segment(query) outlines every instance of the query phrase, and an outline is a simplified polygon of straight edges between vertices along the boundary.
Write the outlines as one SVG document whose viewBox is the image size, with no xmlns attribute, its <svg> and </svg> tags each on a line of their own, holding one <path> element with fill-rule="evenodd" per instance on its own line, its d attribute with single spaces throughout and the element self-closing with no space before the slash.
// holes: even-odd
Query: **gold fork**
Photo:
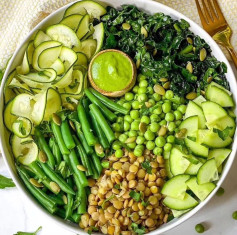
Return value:
<svg viewBox="0 0 237 235">
<path fill-rule="evenodd" d="M 237 55 L 233 47 L 230 42 L 231 34 L 232 36 L 232 31 L 225 19 L 217 1 L 218 0 L 201 0 L 203 6 L 203 10 L 202 10 L 198 0 L 195 0 L 200 18 L 203 26 L 206 31 L 210 34 L 215 41 L 226 48 L 231 56 L 234 63 L 237 69 Z"/>
</svg>

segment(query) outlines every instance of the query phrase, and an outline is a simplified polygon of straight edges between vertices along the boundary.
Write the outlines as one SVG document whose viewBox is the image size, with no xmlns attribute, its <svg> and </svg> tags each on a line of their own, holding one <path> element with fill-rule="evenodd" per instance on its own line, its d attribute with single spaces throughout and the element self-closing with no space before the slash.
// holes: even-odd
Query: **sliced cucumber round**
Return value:
<svg viewBox="0 0 237 235">
<path fill-rule="evenodd" d="M 4 118 L 4 123 L 8 130 L 11 131 L 12 131 L 12 125 L 17 118 L 17 116 L 11 114 L 12 105 L 14 100 L 14 99 L 11 100 L 7 103 L 5 107 L 3 116 Z"/>
<path fill-rule="evenodd" d="M 216 185 L 213 183 L 211 183 L 211 182 L 199 185 L 197 182 L 197 178 L 195 177 L 193 177 L 186 182 L 186 183 L 189 189 L 202 201 L 204 201 L 209 194 L 215 189 Z"/>
<path fill-rule="evenodd" d="M 174 217 L 177 218 L 181 216 L 191 210 L 188 210 L 190 209 L 186 210 L 171 210 Z"/>
<path fill-rule="evenodd" d="M 226 92 L 229 96 L 232 96 L 232 92 L 230 92 L 230 91 L 226 89 L 222 86 L 215 82 L 211 82 L 210 85 L 210 86 L 214 86 L 219 88 Z"/>
<path fill-rule="evenodd" d="M 198 116 L 191 116 L 187 118 L 180 124 L 179 129 L 181 129 L 185 128 L 187 131 L 185 135 L 186 136 L 196 136 L 196 135 L 198 128 L 199 119 Z"/>
<path fill-rule="evenodd" d="M 15 135 L 21 138 L 25 138 L 30 135 L 32 128 L 32 124 L 30 120 L 26 118 L 22 117 L 19 117 L 18 119 L 13 122 L 12 126 L 12 130 Z"/>
<path fill-rule="evenodd" d="M 88 67 L 88 61 L 87 56 L 83 53 L 79 52 L 75 53 L 77 54 L 77 58 L 78 58 L 75 64 L 73 65 L 75 66 L 80 65 L 78 66 L 82 66 L 86 68 Z"/>
<path fill-rule="evenodd" d="M 78 26 L 78 28 L 76 33 L 78 38 L 81 39 L 86 35 L 89 30 L 89 25 L 90 17 L 89 15 L 85 15 L 81 20 Z"/>
<path fill-rule="evenodd" d="M 43 42 L 52 40 L 48 35 L 43 32 L 44 31 L 39 30 L 35 36 L 33 43 L 35 48 L 37 47 Z"/>
<path fill-rule="evenodd" d="M 64 73 L 65 72 L 65 68 L 63 63 L 62 60 L 60 60 L 59 58 L 49 67 L 55 70 L 58 76 L 59 75 L 60 75 Z"/>
<path fill-rule="evenodd" d="M 64 17 L 74 14 L 79 14 L 84 15 L 88 13 L 88 14 L 94 18 L 100 19 L 100 15 L 101 16 L 105 14 L 106 14 L 106 10 L 103 6 L 96 2 L 88 0 L 84 0 L 86 1 L 80 1 L 75 3 L 68 8 L 67 9 L 65 12 Z"/>
<path fill-rule="evenodd" d="M 18 161 L 22 164 L 24 165 L 28 165 L 35 161 L 37 159 L 38 153 L 38 148 L 34 141 L 22 144 L 22 142 L 21 144 L 22 139 L 15 135 L 14 135 L 11 142 L 12 146 L 13 154 L 17 160 Z M 29 138 L 28 136 L 27 138 Z"/>
<path fill-rule="evenodd" d="M 198 205 L 198 201 L 197 201 L 192 197 L 188 194 L 186 193 L 184 198 L 183 200 L 177 199 L 170 197 L 165 197 L 164 201 L 163 199 L 163 204 L 171 209 L 178 210 L 185 210 L 193 208 Z"/>
<path fill-rule="evenodd" d="M 185 172 L 185 174 L 192 175 L 197 175 L 198 171 L 203 164 L 204 163 L 200 162 L 197 164 L 193 164 L 191 163 Z"/>
<path fill-rule="evenodd" d="M 170 180 L 173 176 L 173 175 L 170 169 L 170 161 L 171 160 L 167 159 L 165 161 L 165 169 L 168 177 Z"/>
<path fill-rule="evenodd" d="M 192 101 L 197 104 L 197 105 L 201 107 L 201 103 L 206 101 L 206 99 L 201 95 L 199 96 Z"/>
<path fill-rule="evenodd" d="M 64 18 L 60 21 L 60 25 L 61 24 L 65 25 L 69 27 L 74 31 L 76 31 L 80 22 L 83 17 L 83 15 L 75 14 L 68 16 Z"/>
<path fill-rule="evenodd" d="M 27 52 L 25 51 L 23 58 L 22 64 L 16 68 L 17 72 L 17 73 L 21 74 L 25 74 L 29 73 L 30 69 L 29 60 L 28 62 Z"/>
<path fill-rule="evenodd" d="M 73 78 L 72 83 L 67 87 L 65 87 L 65 93 L 71 95 L 69 94 L 73 95 L 77 95 L 81 93 L 83 88 L 83 80 L 84 80 L 82 72 L 79 70 L 73 70 L 72 76 Z"/>
<path fill-rule="evenodd" d="M 81 52 L 87 56 L 88 60 L 90 60 L 95 53 L 97 47 L 97 43 L 95 39 L 88 39 L 84 41 L 82 41 L 81 46 L 78 50 L 75 51 L 77 52 Z"/>
<path fill-rule="evenodd" d="M 175 176 L 171 179 L 166 182 L 162 188 L 161 193 L 167 196 L 178 199 L 182 200 L 184 199 L 187 188 L 186 181 L 191 177 L 188 175 L 179 175 Z"/>
<path fill-rule="evenodd" d="M 30 41 L 27 48 L 27 55 L 28 61 L 30 65 L 32 64 L 33 54 L 35 49 L 34 46 L 34 42 L 32 41 Z"/>
<path fill-rule="evenodd" d="M 200 168 L 197 175 L 197 181 L 199 185 L 207 183 L 218 180 L 219 178 L 218 174 L 218 170 L 217 168 L 215 159 L 211 159 L 205 162 Z"/>
<path fill-rule="evenodd" d="M 28 85 L 24 83 L 22 83 L 18 80 L 15 78 L 14 77 L 8 86 L 9 88 L 14 89 L 14 88 L 19 89 L 26 93 L 31 94 L 32 94 L 32 92 Z"/>
<path fill-rule="evenodd" d="M 217 168 L 221 166 L 223 162 L 224 162 L 231 152 L 231 149 L 227 149 L 225 148 L 223 149 L 216 149 L 210 150 L 209 154 L 208 159 L 212 159 L 213 157 L 215 159 Z"/>
<path fill-rule="evenodd" d="M 96 49 L 95 54 L 99 52 L 101 49 L 103 45 L 104 37 L 104 25 L 102 22 L 98 24 L 99 25 L 94 26 L 94 30 L 95 30 L 93 34 L 93 40 L 94 38 L 97 42 L 97 46 Z"/>
<path fill-rule="evenodd" d="M 194 155 L 207 158 L 208 156 L 208 148 L 202 145 L 187 138 L 185 138 L 185 143 L 186 145 Z"/>
<path fill-rule="evenodd" d="M 4 85 L 4 101 L 5 105 L 7 103 L 11 100 L 16 96 L 16 94 L 13 90 L 8 87 L 11 82 L 16 75 L 16 70 L 13 70 L 8 76 L 8 77 Z"/>
</svg>

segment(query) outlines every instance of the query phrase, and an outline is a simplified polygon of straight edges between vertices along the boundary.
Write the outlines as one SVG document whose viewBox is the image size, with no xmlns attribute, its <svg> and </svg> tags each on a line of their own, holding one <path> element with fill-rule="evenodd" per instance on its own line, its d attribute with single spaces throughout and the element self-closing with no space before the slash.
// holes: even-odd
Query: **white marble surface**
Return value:
<svg viewBox="0 0 237 235">
<path fill-rule="evenodd" d="M 225 190 L 225 194 L 220 197 L 214 196 L 210 202 L 202 210 L 185 222 L 177 227 L 166 233 L 163 235 L 193 235 L 197 234 L 194 228 L 197 223 L 204 223 L 207 229 L 204 235 L 237 235 L 237 221 L 232 219 L 232 213 L 237 210 L 237 157 L 225 181 L 222 186 Z M 22 197 L 21 193 L 15 187 L 10 189 L 0 190 L 0 235 L 12 235 L 18 231 L 33 232 L 40 226 L 43 227 L 39 235 L 76 235 L 70 232 L 69 232 L 48 220 L 49 219 L 43 217 L 41 213 Z M 10 176 L 1 156 L 0 157 L 0 174 L 7 176 Z M 237 75 L 236 70 L 235 73 Z"/>
</svg>

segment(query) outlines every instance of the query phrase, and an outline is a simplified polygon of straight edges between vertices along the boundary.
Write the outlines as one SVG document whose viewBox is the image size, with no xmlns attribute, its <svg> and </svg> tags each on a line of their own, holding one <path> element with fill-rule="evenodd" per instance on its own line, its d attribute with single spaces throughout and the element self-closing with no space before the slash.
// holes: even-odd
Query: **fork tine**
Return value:
<svg viewBox="0 0 237 235">
<path fill-rule="evenodd" d="M 204 0 L 200 0 L 202 1 L 204 11 L 207 18 L 208 23 L 209 22 L 213 21 L 213 20 L 212 16 L 208 10 L 208 9 Z"/>
<path fill-rule="evenodd" d="M 208 0 L 206 1 L 210 11 L 213 19 L 214 21 L 217 20 L 217 16 L 218 17 L 216 12 L 215 11 L 212 3 L 211 0 Z"/>
<path fill-rule="evenodd" d="M 198 0 L 195 0 L 196 4 L 199 14 L 201 21 L 203 25 L 205 24 L 209 24 L 208 23 L 204 16 L 201 8 Z"/>
<path fill-rule="evenodd" d="M 217 15 L 218 18 L 222 20 L 226 21 L 223 14 L 217 1 L 218 0 L 213 0 L 214 5 Z"/>
</svg>

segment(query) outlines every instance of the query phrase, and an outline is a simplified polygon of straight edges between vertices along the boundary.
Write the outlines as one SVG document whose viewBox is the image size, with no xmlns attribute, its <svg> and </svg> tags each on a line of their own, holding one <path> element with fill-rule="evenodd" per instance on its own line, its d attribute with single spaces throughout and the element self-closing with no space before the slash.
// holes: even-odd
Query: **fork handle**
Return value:
<svg viewBox="0 0 237 235">
<path fill-rule="evenodd" d="M 226 46 L 226 48 L 231 56 L 236 68 L 237 68 L 237 55 L 233 47 L 231 46 Z"/>
</svg>

